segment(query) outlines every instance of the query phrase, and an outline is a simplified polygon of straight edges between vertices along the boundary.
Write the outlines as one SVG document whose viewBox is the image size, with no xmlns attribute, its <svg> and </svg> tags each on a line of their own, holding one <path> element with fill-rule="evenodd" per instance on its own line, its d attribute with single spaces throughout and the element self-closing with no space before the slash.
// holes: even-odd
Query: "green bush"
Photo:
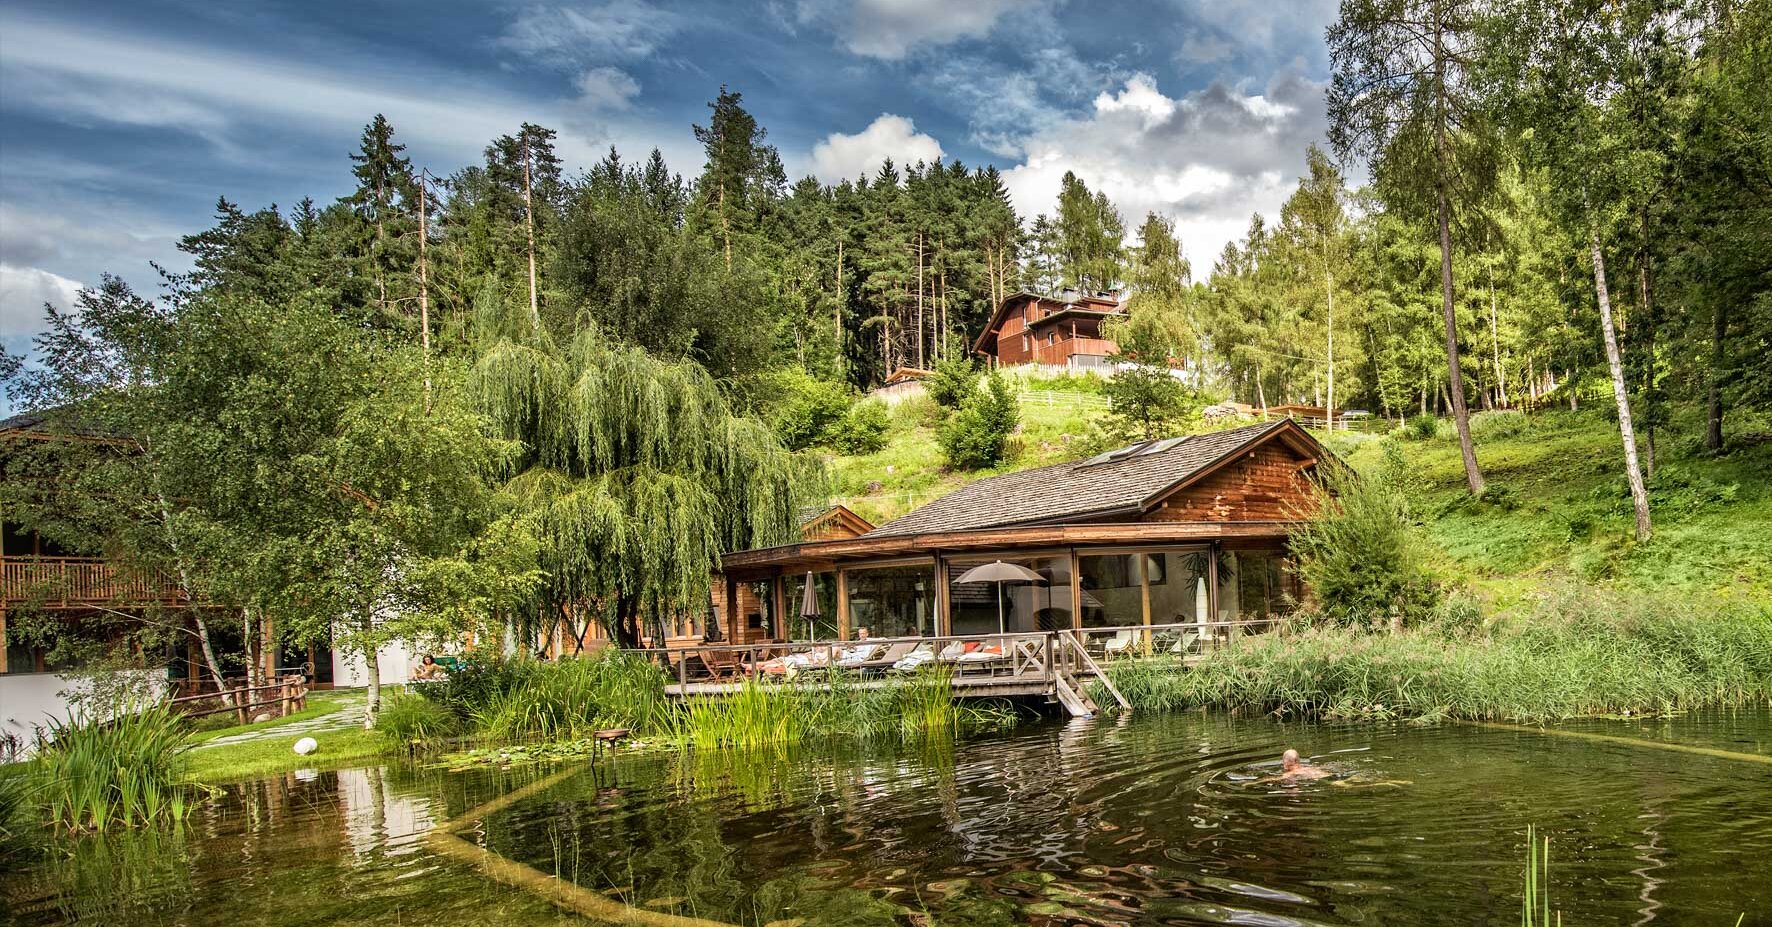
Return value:
<svg viewBox="0 0 1772 927">
<path fill-rule="evenodd" d="M 1414 440 L 1428 440 L 1436 436 L 1439 421 L 1434 415 L 1416 415 L 1408 419 L 1403 428 L 1404 437 Z"/>
<path fill-rule="evenodd" d="M 1392 447 L 1381 467 L 1365 478 L 1341 468 L 1326 468 L 1316 514 L 1292 534 L 1291 544 L 1303 578 L 1315 597 L 1317 611 L 1334 624 L 1378 627 L 1411 622 L 1426 616 L 1436 604 L 1439 595 L 1421 556 L 1427 541 L 1413 521 L 1407 498 L 1400 486 L 1404 471 L 1400 455 Z"/>
<path fill-rule="evenodd" d="M 137 711 L 138 705 L 119 704 L 95 711 L 85 710 L 61 720 L 51 719 L 45 740 L 40 743 L 31 781 L 34 795 L 51 826 L 73 830 L 103 831 L 116 825 L 129 826 L 182 819 L 190 810 L 184 778 L 190 741 L 182 720 L 163 704 Z"/>
<path fill-rule="evenodd" d="M 1469 427 L 1474 440 L 1482 441 L 1503 439 L 1515 437 L 1531 430 L 1531 423 L 1523 411 L 1515 410 L 1490 410 L 1476 413 L 1470 417 Z"/>
<path fill-rule="evenodd" d="M 855 455 L 874 453 L 882 449 L 886 443 L 886 436 L 890 423 L 890 415 L 884 403 L 874 400 L 863 400 L 853 404 L 830 430 L 830 444 L 844 454 Z"/>
<path fill-rule="evenodd" d="M 1109 401 L 1108 430 L 1128 441 L 1146 441 L 1181 432 L 1188 419 L 1196 416 L 1205 403 L 1199 394 L 1172 375 L 1167 368 L 1138 365 L 1121 370 L 1106 382 L 1104 391 Z"/>
<path fill-rule="evenodd" d="M 30 785 L 22 765 L 14 769 L 14 764 L 0 764 L 0 870 L 14 871 L 13 862 L 21 858 L 31 843 L 28 837 L 29 832 L 28 809 Z"/>
<path fill-rule="evenodd" d="M 1002 376 L 993 373 L 986 378 L 984 387 L 964 402 L 941 427 L 938 436 L 948 467 L 968 470 L 994 467 L 1008 457 L 1011 436 L 1019 425 L 1020 411 L 1014 391 Z"/>
<path fill-rule="evenodd" d="M 784 444 L 794 450 L 804 449 L 827 439 L 830 431 L 841 419 L 852 403 L 848 388 L 841 384 L 815 378 L 798 368 L 787 368 L 773 373 L 768 377 L 773 398 L 765 410 L 765 418 Z"/>
<path fill-rule="evenodd" d="M 463 721 L 440 702 L 409 692 L 396 695 L 384 704 L 376 720 L 376 728 L 393 743 L 403 745 L 415 743 L 427 743 L 452 737 L 460 733 Z M 428 683 L 421 688 L 428 688 L 438 684 Z"/>
<path fill-rule="evenodd" d="M 957 410 L 969 399 L 978 392 L 980 376 L 977 365 L 967 356 L 940 361 L 935 367 L 931 376 L 925 380 L 925 393 L 939 406 L 948 410 Z"/>
<path fill-rule="evenodd" d="M 538 664 L 531 661 L 505 660 L 494 654 L 475 652 L 460 658 L 454 669 L 448 672 L 443 681 L 430 683 L 416 688 L 418 694 L 448 710 L 459 722 L 466 722 L 495 699 L 521 686 Z"/>
</svg>

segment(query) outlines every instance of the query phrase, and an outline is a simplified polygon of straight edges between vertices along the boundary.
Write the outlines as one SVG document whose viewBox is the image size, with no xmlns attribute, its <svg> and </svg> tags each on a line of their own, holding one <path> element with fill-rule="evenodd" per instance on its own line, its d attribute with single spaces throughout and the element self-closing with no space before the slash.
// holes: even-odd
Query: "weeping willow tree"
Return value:
<svg viewBox="0 0 1772 927">
<path fill-rule="evenodd" d="M 781 543 L 792 540 L 799 492 L 816 485 L 806 461 L 788 452 L 766 425 L 735 414 L 711 376 L 695 362 L 662 360 L 634 346 L 612 343 L 594 329 L 585 329 L 563 347 L 509 308 L 509 302 L 490 292 L 477 301 L 474 324 L 481 351 L 469 384 L 479 406 L 503 436 L 521 445 L 507 465 L 505 490 L 539 540 L 539 565 L 547 577 L 532 615 L 511 617 L 541 629 L 563 625 L 580 646 L 590 622 L 599 621 L 626 647 L 677 618 L 707 608 L 709 580 L 722 552 Z"/>
</svg>

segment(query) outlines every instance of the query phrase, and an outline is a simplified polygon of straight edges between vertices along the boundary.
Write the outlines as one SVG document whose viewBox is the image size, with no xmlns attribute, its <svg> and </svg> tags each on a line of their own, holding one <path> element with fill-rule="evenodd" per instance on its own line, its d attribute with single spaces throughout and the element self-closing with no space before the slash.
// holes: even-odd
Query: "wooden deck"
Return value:
<svg viewBox="0 0 1772 927">
<path fill-rule="evenodd" d="M 28 557 L 7 557 L 0 559 L 0 606 L 25 602 L 37 607 L 62 609 L 145 604 L 183 604 L 183 592 L 171 580 L 146 578 L 124 573 L 107 561 L 97 558 L 36 556 Z"/>
<path fill-rule="evenodd" d="M 1123 708 L 1130 708 L 1111 682 L 1107 670 L 1120 660 L 1163 660 L 1183 668 L 1234 642 L 1243 634 L 1270 630 L 1273 619 L 978 635 L 850 641 L 778 642 L 743 645 L 708 644 L 645 652 L 675 678 L 666 687 L 667 695 L 678 698 L 727 696 L 757 684 L 824 690 L 833 684 L 833 674 L 842 674 L 843 686 L 874 690 L 904 684 L 919 667 L 938 666 L 947 670 L 955 698 L 1041 697 L 1060 704 L 1073 716 L 1092 716 L 1098 709 L 1089 696 L 1089 683 L 1103 681 L 1111 698 Z M 896 667 L 890 658 L 845 664 L 858 646 L 869 646 L 893 655 L 926 649 L 928 656 L 914 665 L 900 657 Z"/>
</svg>

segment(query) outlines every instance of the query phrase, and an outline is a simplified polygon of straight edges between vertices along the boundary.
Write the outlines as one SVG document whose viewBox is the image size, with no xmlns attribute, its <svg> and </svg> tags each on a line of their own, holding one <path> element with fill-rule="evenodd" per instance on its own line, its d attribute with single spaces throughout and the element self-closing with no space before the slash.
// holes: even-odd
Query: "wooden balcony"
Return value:
<svg viewBox="0 0 1772 927">
<path fill-rule="evenodd" d="M 1073 355 L 1095 355 L 1106 356 L 1119 354 L 1119 346 L 1115 341 L 1097 338 L 1077 337 L 1078 338 L 1061 339 L 1052 344 L 1037 343 L 1034 348 L 1033 363 L 1066 366 Z"/>
<path fill-rule="evenodd" d="M 79 608 L 100 605 L 111 607 L 146 604 L 184 604 L 184 593 L 170 579 L 151 579 L 128 574 L 99 558 L 65 557 L 7 557 L 0 560 L 0 607 L 23 603 L 45 608 Z"/>
</svg>

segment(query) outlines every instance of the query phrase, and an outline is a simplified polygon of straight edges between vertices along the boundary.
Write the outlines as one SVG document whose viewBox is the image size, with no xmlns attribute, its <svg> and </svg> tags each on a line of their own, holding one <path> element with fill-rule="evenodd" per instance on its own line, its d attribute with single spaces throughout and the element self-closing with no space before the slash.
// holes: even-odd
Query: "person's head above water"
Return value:
<svg viewBox="0 0 1772 927">
<path fill-rule="evenodd" d="M 1289 772 L 1300 768 L 1301 764 L 1300 758 L 1298 752 L 1294 749 L 1286 749 L 1282 756 L 1282 771 Z"/>
</svg>

